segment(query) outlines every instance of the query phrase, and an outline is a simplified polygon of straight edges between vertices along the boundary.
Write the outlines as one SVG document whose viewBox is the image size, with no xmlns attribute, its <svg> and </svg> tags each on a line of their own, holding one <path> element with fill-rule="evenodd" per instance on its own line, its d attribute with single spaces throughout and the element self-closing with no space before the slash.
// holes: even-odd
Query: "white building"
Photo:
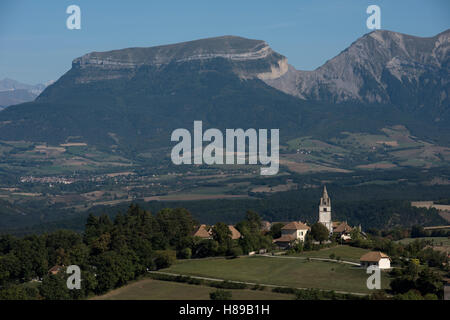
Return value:
<svg viewBox="0 0 450 320">
<path fill-rule="evenodd" d="M 320 200 L 319 209 L 319 222 L 323 224 L 329 231 L 331 235 L 333 233 L 333 229 L 331 217 L 331 200 L 328 195 L 327 191 L 326 186 L 324 186 L 323 195 Z"/>
<path fill-rule="evenodd" d="M 305 224 L 301 222 L 294 221 L 287 224 L 280 229 L 282 233 L 280 238 L 274 239 L 273 242 L 282 247 L 287 247 L 293 242 L 300 241 L 304 241 L 307 233 L 311 228 Z"/>
<path fill-rule="evenodd" d="M 364 254 L 360 259 L 360 266 L 366 268 L 372 265 L 376 265 L 381 269 L 390 269 L 390 263 L 391 261 L 388 255 L 378 251 L 374 251 Z"/>
</svg>

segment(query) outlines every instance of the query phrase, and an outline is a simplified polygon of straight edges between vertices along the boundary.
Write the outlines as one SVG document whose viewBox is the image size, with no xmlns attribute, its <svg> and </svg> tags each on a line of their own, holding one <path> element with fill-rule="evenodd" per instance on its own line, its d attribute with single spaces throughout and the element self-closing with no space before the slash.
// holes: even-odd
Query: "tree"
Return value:
<svg viewBox="0 0 450 320">
<path fill-rule="evenodd" d="M 218 252 L 218 242 L 214 240 L 204 239 L 197 241 L 194 242 L 193 247 L 193 256 L 196 258 L 201 258 L 211 256 L 215 256 Z"/>
<path fill-rule="evenodd" d="M 217 242 L 219 246 L 218 251 L 219 249 L 219 254 L 225 254 L 231 248 L 232 242 L 231 236 L 231 232 L 228 227 L 225 223 L 219 222 L 213 227 L 212 231 L 213 239 Z"/>
<path fill-rule="evenodd" d="M 233 292 L 220 289 L 217 289 L 217 290 L 210 293 L 210 299 L 213 300 L 231 300 L 232 298 L 232 293 Z"/>
<path fill-rule="evenodd" d="M 251 232 L 256 233 L 256 232 L 260 232 L 261 229 L 262 221 L 259 215 L 255 211 L 249 210 L 246 213 L 246 217 L 245 221 L 247 222 L 247 225 Z"/>
<path fill-rule="evenodd" d="M 2 287 L 0 290 L 0 300 L 33 300 L 38 299 L 39 293 L 39 292 L 36 288 L 32 287 L 26 287 L 23 285 L 9 285 L 11 286 Z"/>
<path fill-rule="evenodd" d="M 417 290 L 419 290 L 422 295 L 430 294 L 434 294 L 438 296 L 438 297 L 442 296 L 443 281 L 441 276 L 439 274 L 432 271 L 427 267 L 420 272 L 418 277 L 416 281 L 416 286 Z"/>
<path fill-rule="evenodd" d="M 55 275 L 48 275 L 44 277 L 42 282 L 39 287 L 39 291 L 42 296 L 43 297 L 48 300 L 67 300 L 71 298 L 69 291 L 66 284 L 66 280 L 64 276 L 64 272 L 62 271 Z"/>
<path fill-rule="evenodd" d="M 315 240 L 320 242 L 321 243 L 324 241 L 329 239 L 329 231 L 322 223 L 318 222 L 311 227 L 311 235 Z"/>
<path fill-rule="evenodd" d="M 426 232 L 425 232 L 423 227 L 419 225 L 413 225 L 411 231 L 411 238 L 415 238 L 422 237 L 426 236 Z"/>
<path fill-rule="evenodd" d="M 228 255 L 234 258 L 238 257 L 239 256 L 243 255 L 243 251 L 241 247 L 237 246 L 236 246 L 232 248 L 231 248 L 228 253 Z"/>
<path fill-rule="evenodd" d="M 414 289 L 412 289 L 402 294 L 395 295 L 394 298 L 394 299 L 399 300 L 422 300 L 424 299 L 420 293 L 420 292 Z"/>
<path fill-rule="evenodd" d="M 194 227 L 196 223 L 193 219 L 189 211 L 183 208 L 179 208 L 173 209 L 167 208 L 158 212 L 156 216 L 156 220 L 159 228 L 160 235 L 165 238 L 169 246 L 174 247 L 180 247 L 180 243 L 184 242 L 186 238 L 190 236 Z M 160 248 L 163 249 L 168 249 L 166 248 Z"/>
<path fill-rule="evenodd" d="M 135 261 L 138 259 L 132 251 L 119 253 L 114 251 L 108 251 L 93 259 L 96 261 L 94 263 L 98 271 L 96 271 L 98 284 L 97 289 L 97 293 L 101 293 L 125 284 L 136 276 L 135 271 L 136 266 Z"/>
<path fill-rule="evenodd" d="M 177 258 L 182 259 L 190 259 L 192 255 L 192 250 L 190 248 L 186 247 L 177 252 Z"/>
<path fill-rule="evenodd" d="M 170 250 L 165 250 L 163 251 L 156 251 L 155 254 L 155 260 L 154 260 L 156 268 L 159 269 L 167 268 L 172 265 L 176 258 L 175 256 L 175 252 Z"/>
<path fill-rule="evenodd" d="M 281 230 L 283 226 L 283 224 L 281 223 L 276 223 L 272 225 L 270 229 L 270 233 L 269 234 L 271 235 L 273 239 L 277 239 L 277 238 L 281 237 L 282 232 Z"/>
<path fill-rule="evenodd" d="M 360 240 L 362 238 L 361 235 L 360 229 L 357 227 L 355 227 L 351 230 L 350 235 L 352 240 L 355 241 Z"/>
</svg>

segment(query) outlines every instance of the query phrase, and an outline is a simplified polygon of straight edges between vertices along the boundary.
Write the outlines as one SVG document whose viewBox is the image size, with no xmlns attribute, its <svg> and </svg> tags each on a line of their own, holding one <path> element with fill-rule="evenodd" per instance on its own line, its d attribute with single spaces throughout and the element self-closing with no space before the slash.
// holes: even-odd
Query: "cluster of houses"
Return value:
<svg viewBox="0 0 450 320">
<path fill-rule="evenodd" d="M 330 235 L 336 235 L 343 241 L 347 241 L 351 240 L 351 233 L 353 228 L 346 223 L 348 222 L 332 221 L 331 216 L 331 200 L 328 194 L 326 187 L 324 187 L 323 194 L 320 200 L 319 209 L 319 217 L 318 221 L 324 225 L 329 231 Z M 281 230 L 282 232 L 281 237 L 273 240 L 275 244 L 281 248 L 286 248 L 299 241 L 304 241 L 307 233 L 312 229 L 307 224 L 300 221 L 295 221 L 293 222 L 283 223 L 284 225 Z M 269 229 L 274 223 L 266 222 L 264 226 L 265 228 Z"/>
<path fill-rule="evenodd" d="M 263 221 L 262 226 L 262 230 L 268 232 L 274 224 L 279 223 L 284 225 L 281 229 L 281 236 L 273 240 L 274 244 L 281 249 L 285 249 L 290 247 L 296 243 L 305 241 L 306 235 L 311 229 L 307 224 L 300 221 L 284 222 L 273 222 Z M 323 194 L 320 200 L 319 209 L 319 222 L 323 224 L 330 232 L 330 236 L 334 235 L 343 241 L 347 241 L 351 240 L 351 233 L 353 229 L 347 222 L 331 221 L 331 200 L 328 194 L 326 187 L 324 187 Z M 381 252 L 370 252 L 360 257 L 360 263 L 362 267 L 368 267 L 372 265 L 376 265 L 381 269 L 390 269 L 390 258 L 385 254 Z M 193 236 L 205 239 L 212 239 L 212 228 L 202 224 L 194 231 Z M 227 225 L 231 233 L 230 237 L 235 240 L 241 238 L 241 233 L 232 225 Z M 361 226 L 358 226 L 359 230 L 363 236 L 365 235 L 361 231 Z"/>
<path fill-rule="evenodd" d="M 213 237 L 212 231 L 212 227 L 208 227 L 204 224 L 202 224 L 194 231 L 193 236 L 196 237 L 204 239 L 212 239 Z M 230 237 L 234 240 L 241 238 L 241 233 L 232 225 L 228 225 L 228 229 L 229 229 L 231 233 Z"/>
</svg>

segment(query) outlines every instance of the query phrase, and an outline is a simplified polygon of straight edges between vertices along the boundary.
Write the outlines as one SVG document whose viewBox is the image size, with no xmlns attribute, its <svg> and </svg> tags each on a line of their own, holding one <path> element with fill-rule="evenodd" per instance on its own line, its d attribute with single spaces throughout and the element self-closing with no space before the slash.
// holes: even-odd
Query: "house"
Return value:
<svg viewBox="0 0 450 320">
<path fill-rule="evenodd" d="M 389 269 L 391 260 L 390 260 L 389 256 L 381 252 L 377 251 L 373 251 L 365 254 L 360 258 L 360 266 L 366 268 L 372 265 L 376 265 L 381 269 Z"/>
<path fill-rule="evenodd" d="M 353 229 L 353 228 L 348 225 L 347 222 L 339 222 L 337 221 L 332 223 L 333 230 L 333 234 L 337 234 L 338 235 L 340 239 L 345 240 L 343 241 L 351 240 L 351 234 L 350 234 Z"/>
<path fill-rule="evenodd" d="M 304 241 L 307 233 L 311 228 L 305 224 L 301 222 L 294 221 L 287 224 L 281 228 L 281 233 L 282 231 L 281 237 L 273 240 L 274 243 L 281 247 L 289 247 L 292 242 Z"/>
<path fill-rule="evenodd" d="M 198 227 L 198 229 L 193 233 L 193 237 L 196 237 L 204 239 L 212 239 L 212 233 L 210 229 L 209 230 L 205 224 L 203 224 Z"/>
<path fill-rule="evenodd" d="M 59 273 L 63 268 L 65 266 L 56 265 L 54 266 L 53 267 L 49 269 L 48 274 L 55 275 Z"/>
<path fill-rule="evenodd" d="M 228 227 L 231 233 L 231 238 L 234 240 L 241 238 L 241 233 L 232 225 L 228 225 Z"/>
<path fill-rule="evenodd" d="M 213 236 L 212 229 L 207 227 L 205 224 L 201 224 L 196 230 L 193 234 L 193 237 L 196 237 L 204 239 L 213 239 Z M 241 233 L 232 225 L 228 225 L 228 229 L 229 229 L 231 233 L 230 237 L 234 240 L 241 238 Z"/>
</svg>

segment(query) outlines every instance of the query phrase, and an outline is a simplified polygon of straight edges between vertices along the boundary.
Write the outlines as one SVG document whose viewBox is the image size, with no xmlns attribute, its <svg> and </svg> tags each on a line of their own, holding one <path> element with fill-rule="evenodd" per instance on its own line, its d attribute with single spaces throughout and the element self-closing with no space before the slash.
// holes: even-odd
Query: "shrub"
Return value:
<svg viewBox="0 0 450 320">
<path fill-rule="evenodd" d="M 192 250 L 189 248 L 184 248 L 177 252 L 177 258 L 182 259 L 190 259 L 192 255 Z"/>
<path fill-rule="evenodd" d="M 247 285 L 243 283 L 239 283 L 227 281 L 222 281 L 224 282 L 212 282 L 210 286 L 223 289 L 243 289 L 247 288 Z"/>
<path fill-rule="evenodd" d="M 161 250 L 155 252 L 155 260 L 154 260 L 156 268 L 159 269 L 166 268 L 172 265 L 176 258 L 175 257 L 175 252 L 171 250 Z"/>
<path fill-rule="evenodd" d="M 294 288 L 278 287 L 275 288 L 271 290 L 274 292 L 288 294 L 294 294 L 296 293 L 296 289 Z"/>
<path fill-rule="evenodd" d="M 217 289 L 217 290 L 210 293 L 210 299 L 213 300 L 231 300 L 232 298 L 232 292 L 219 289 Z"/>
<path fill-rule="evenodd" d="M 230 249 L 229 254 L 232 258 L 236 258 L 241 255 L 243 255 L 243 251 L 241 247 L 234 247 Z"/>
</svg>

